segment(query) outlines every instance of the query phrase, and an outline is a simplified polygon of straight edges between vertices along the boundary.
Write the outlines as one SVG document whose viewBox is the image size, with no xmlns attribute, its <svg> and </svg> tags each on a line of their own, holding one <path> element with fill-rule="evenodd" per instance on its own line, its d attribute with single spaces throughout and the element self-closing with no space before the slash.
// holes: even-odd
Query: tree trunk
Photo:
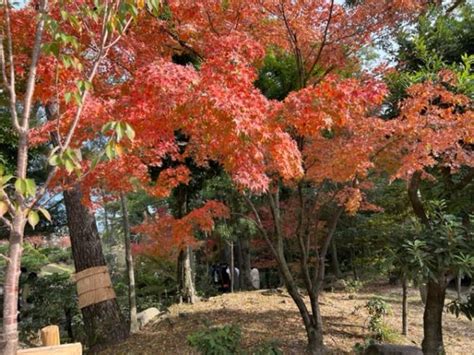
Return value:
<svg viewBox="0 0 474 355">
<path fill-rule="evenodd" d="M 82 197 L 82 193 L 78 184 L 72 188 L 64 192 L 64 200 L 66 208 L 68 224 L 71 241 L 72 251 L 76 272 L 79 272 L 88 268 L 106 265 L 105 259 L 102 250 L 101 240 L 97 229 L 95 217 L 81 202 Z M 101 345 L 110 344 L 114 344 L 123 340 L 128 336 L 128 330 L 121 316 L 119 307 L 116 299 L 111 299 L 82 308 L 82 312 L 85 328 L 88 338 L 88 344 L 94 349 L 98 349 Z"/>
<path fill-rule="evenodd" d="M 2 331 L 3 335 L 3 348 L 1 353 L 7 355 L 15 355 L 18 347 L 18 322 L 17 318 L 18 310 L 19 285 L 21 258 L 23 249 L 22 244 L 23 237 L 26 220 L 22 213 L 18 213 L 15 217 L 9 239 L 9 250 L 8 254 L 9 260 L 7 264 L 4 285 L 3 323 L 3 327 Z"/>
<path fill-rule="evenodd" d="M 307 350 L 309 354 L 314 355 L 325 354 L 323 338 L 323 327 L 319 304 L 318 294 L 317 290 L 312 296 L 312 313 L 310 313 L 302 297 L 299 293 L 296 284 L 292 278 L 287 278 L 289 276 L 283 265 L 281 274 L 288 292 L 297 306 L 301 316 L 302 316 L 304 326 L 307 334 L 308 344 Z"/>
<path fill-rule="evenodd" d="M 444 349 L 442 329 L 442 317 L 444 306 L 446 291 L 446 283 L 444 282 L 439 283 L 430 279 L 427 284 L 427 296 L 423 319 L 424 331 L 424 338 L 422 344 L 423 354 L 432 355 L 444 354 Z"/>
<path fill-rule="evenodd" d="M 229 268 L 230 276 L 230 292 L 232 293 L 234 292 L 235 274 L 234 255 L 234 244 L 232 241 L 229 243 L 230 249 L 230 264 Z"/>
<path fill-rule="evenodd" d="M 332 271 L 336 279 L 340 279 L 342 275 L 341 274 L 338 258 L 337 252 L 337 248 L 335 238 L 333 238 L 330 245 L 331 253 L 331 265 Z"/>
<path fill-rule="evenodd" d="M 63 311 L 65 311 L 66 327 L 66 329 L 70 342 L 75 342 L 75 339 L 72 324 L 72 309 L 68 307 Z"/>
<path fill-rule="evenodd" d="M 458 299 L 461 299 L 462 293 L 462 289 L 461 284 L 462 280 L 462 276 L 461 272 L 458 272 L 456 279 L 456 287 L 457 295 Z"/>
<path fill-rule="evenodd" d="M 136 299 L 135 280 L 133 258 L 131 251 L 130 232 L 129 215 L 128 217 L 127 200 L 125 194 L 121 193 L 120 196 L 121 202 L 123 223 L 125 252 L 128 280 L 129 315 L 130 325 L 130 333 L 136 333 L 139 329 L 137 317 L 137 308 Z"/>
<path fill-rule="evenodd" d="M 402 335 L 407 335 L 408 333 L 408 299 L 407 295 L 408 289 L 408 282 L 406 276 L 404 276 L 402 282 Z"/>
<path fill-rule="evenodd" d="M 195 286 L 193 281 L 192 268 L 192 250 L 189 246 L 185 248 L 184 256 L 183 269 L 184 283 L 183 296 L 186 301 L 187 302 L 192 304 L 196 303 L 197 299 L 196 295 Z"/>
<path fill-rule="evenodd" d="M 240 279 L 240 284 L 242 290 L 247 290 L 253 289 L 251 281 L 251 266 L 249 240 L 248 238 L 239 238 L 238 242 L 240 251 L 241 258 Z"/>
</svg>

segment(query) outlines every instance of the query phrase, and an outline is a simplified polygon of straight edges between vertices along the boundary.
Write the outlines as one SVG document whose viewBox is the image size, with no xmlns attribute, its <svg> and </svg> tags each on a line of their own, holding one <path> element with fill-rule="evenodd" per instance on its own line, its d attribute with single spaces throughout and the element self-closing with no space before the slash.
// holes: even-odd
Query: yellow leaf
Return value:
<svg viewBox="0 0 474 355">
<path fill-rule="evenodd" d="M 8 210 L 8 204 L 4 201 L 0 201 L 0 217 L 4 215 Z"/>
</svg>

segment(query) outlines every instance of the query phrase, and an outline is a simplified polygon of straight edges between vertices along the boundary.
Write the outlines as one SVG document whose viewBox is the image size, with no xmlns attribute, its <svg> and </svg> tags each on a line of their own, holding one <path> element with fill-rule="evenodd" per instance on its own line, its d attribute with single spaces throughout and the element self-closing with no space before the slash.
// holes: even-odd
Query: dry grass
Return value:
<svg viewBox="0 0 474 355">
<path fill-rule="evenodd" d="M 260 291 L 220 295 L 194 305 L 175 305 L 171 307 L 169 317 L 131 337 L 125 342 L 108 349 L 100 354 L 197 354 L 187 343 L 186 336 L 209 325 L 239 324 L 242 329 L 243 341 L 243 348 L 248 349 L 267 341 L 276 341 L 285 354 L 303 354 L 305 347 L 305 331 L 294 303 L 287 294 L 277 294 L 265 295 Z M 324 293 L 321 297 L 321 307 L 325 329 L 325 343 L 331 353 L 336 354 L 353 353 L 353 346 L 358 342 L 363 342 L 367 335 L 366 326 L 367 315 L 364 306 L 368 299 L 376 295 L 382 297 L 391 305 L 392 311 L 385 321 L 397 332 L 401 326 L 401 290 L 391 286 L 376 286 L 354 294 L 344 292 Z M 471 354 L 474 348 L 474 328 L 471 322 L 463 318 L 456 319 L 452 314 L 444 314 L 444 334 L 447 354 Z M 422 337 L 422 315 L 423 309 L 417 290 L 410 290 L 409 305 L 409 336 L 399 338 L 400 343 L 420 345 Z"/>
</svg>

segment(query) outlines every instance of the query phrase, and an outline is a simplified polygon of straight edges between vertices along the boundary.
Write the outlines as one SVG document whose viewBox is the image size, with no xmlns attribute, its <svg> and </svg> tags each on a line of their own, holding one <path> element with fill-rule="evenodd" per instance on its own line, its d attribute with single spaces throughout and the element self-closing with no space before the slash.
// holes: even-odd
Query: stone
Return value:
<svg viewBox="0 0 474 355">
<path fill-rule="evenodd" d="M 382 344 L 372 344 L 365 350 L 364 355 L 424 355 L 421 349 L 417 347 L 413 346 L 404 345 Z"/>
<path fill-rule="evenodd" d="M 137 314 L 137 318 L 139 325 L 140 328 L 142 328 L 160 314 L 160 312 L 157 308 L 153 307 L 151 307 Z"/>
</svg>

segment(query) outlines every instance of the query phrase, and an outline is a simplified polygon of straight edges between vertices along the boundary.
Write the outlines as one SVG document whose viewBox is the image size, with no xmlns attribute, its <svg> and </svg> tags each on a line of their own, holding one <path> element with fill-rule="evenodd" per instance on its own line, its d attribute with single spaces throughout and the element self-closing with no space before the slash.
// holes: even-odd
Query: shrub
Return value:
<svg viewBox="0 0 474 355">
<path fill-rule="evenodd" d="M 278 345 L 278 341 L 274 340 L 263 343 L 259 346 L 258 346 L 250 353 L 253 355 L 281 355 L 283 354 Z"/>
<path fill-rule="evenodd" d="M 222 327 L 212 327 L 192 334 L 187 337 L 189 344 L 194 347 L 200 352 L 205 355 L 221 355 L 236 354 L 240 353 L 241 330 L 239 326 L 235 325 L 226 325 Z"/>
<path fill-rule="evenodd" d="M 369 315 L 368 324 L 368 329 L 372 334 L 373 338 L 378 341 L 388 341 L 387 336 L 389 336 L 389 329 L 384 323 L 384 318 L 390 311 L 390 307 L 385 301 L 378 297 L 374 297 L 368 301 L 365 307 L 368 311 Z"/>
</svg>

